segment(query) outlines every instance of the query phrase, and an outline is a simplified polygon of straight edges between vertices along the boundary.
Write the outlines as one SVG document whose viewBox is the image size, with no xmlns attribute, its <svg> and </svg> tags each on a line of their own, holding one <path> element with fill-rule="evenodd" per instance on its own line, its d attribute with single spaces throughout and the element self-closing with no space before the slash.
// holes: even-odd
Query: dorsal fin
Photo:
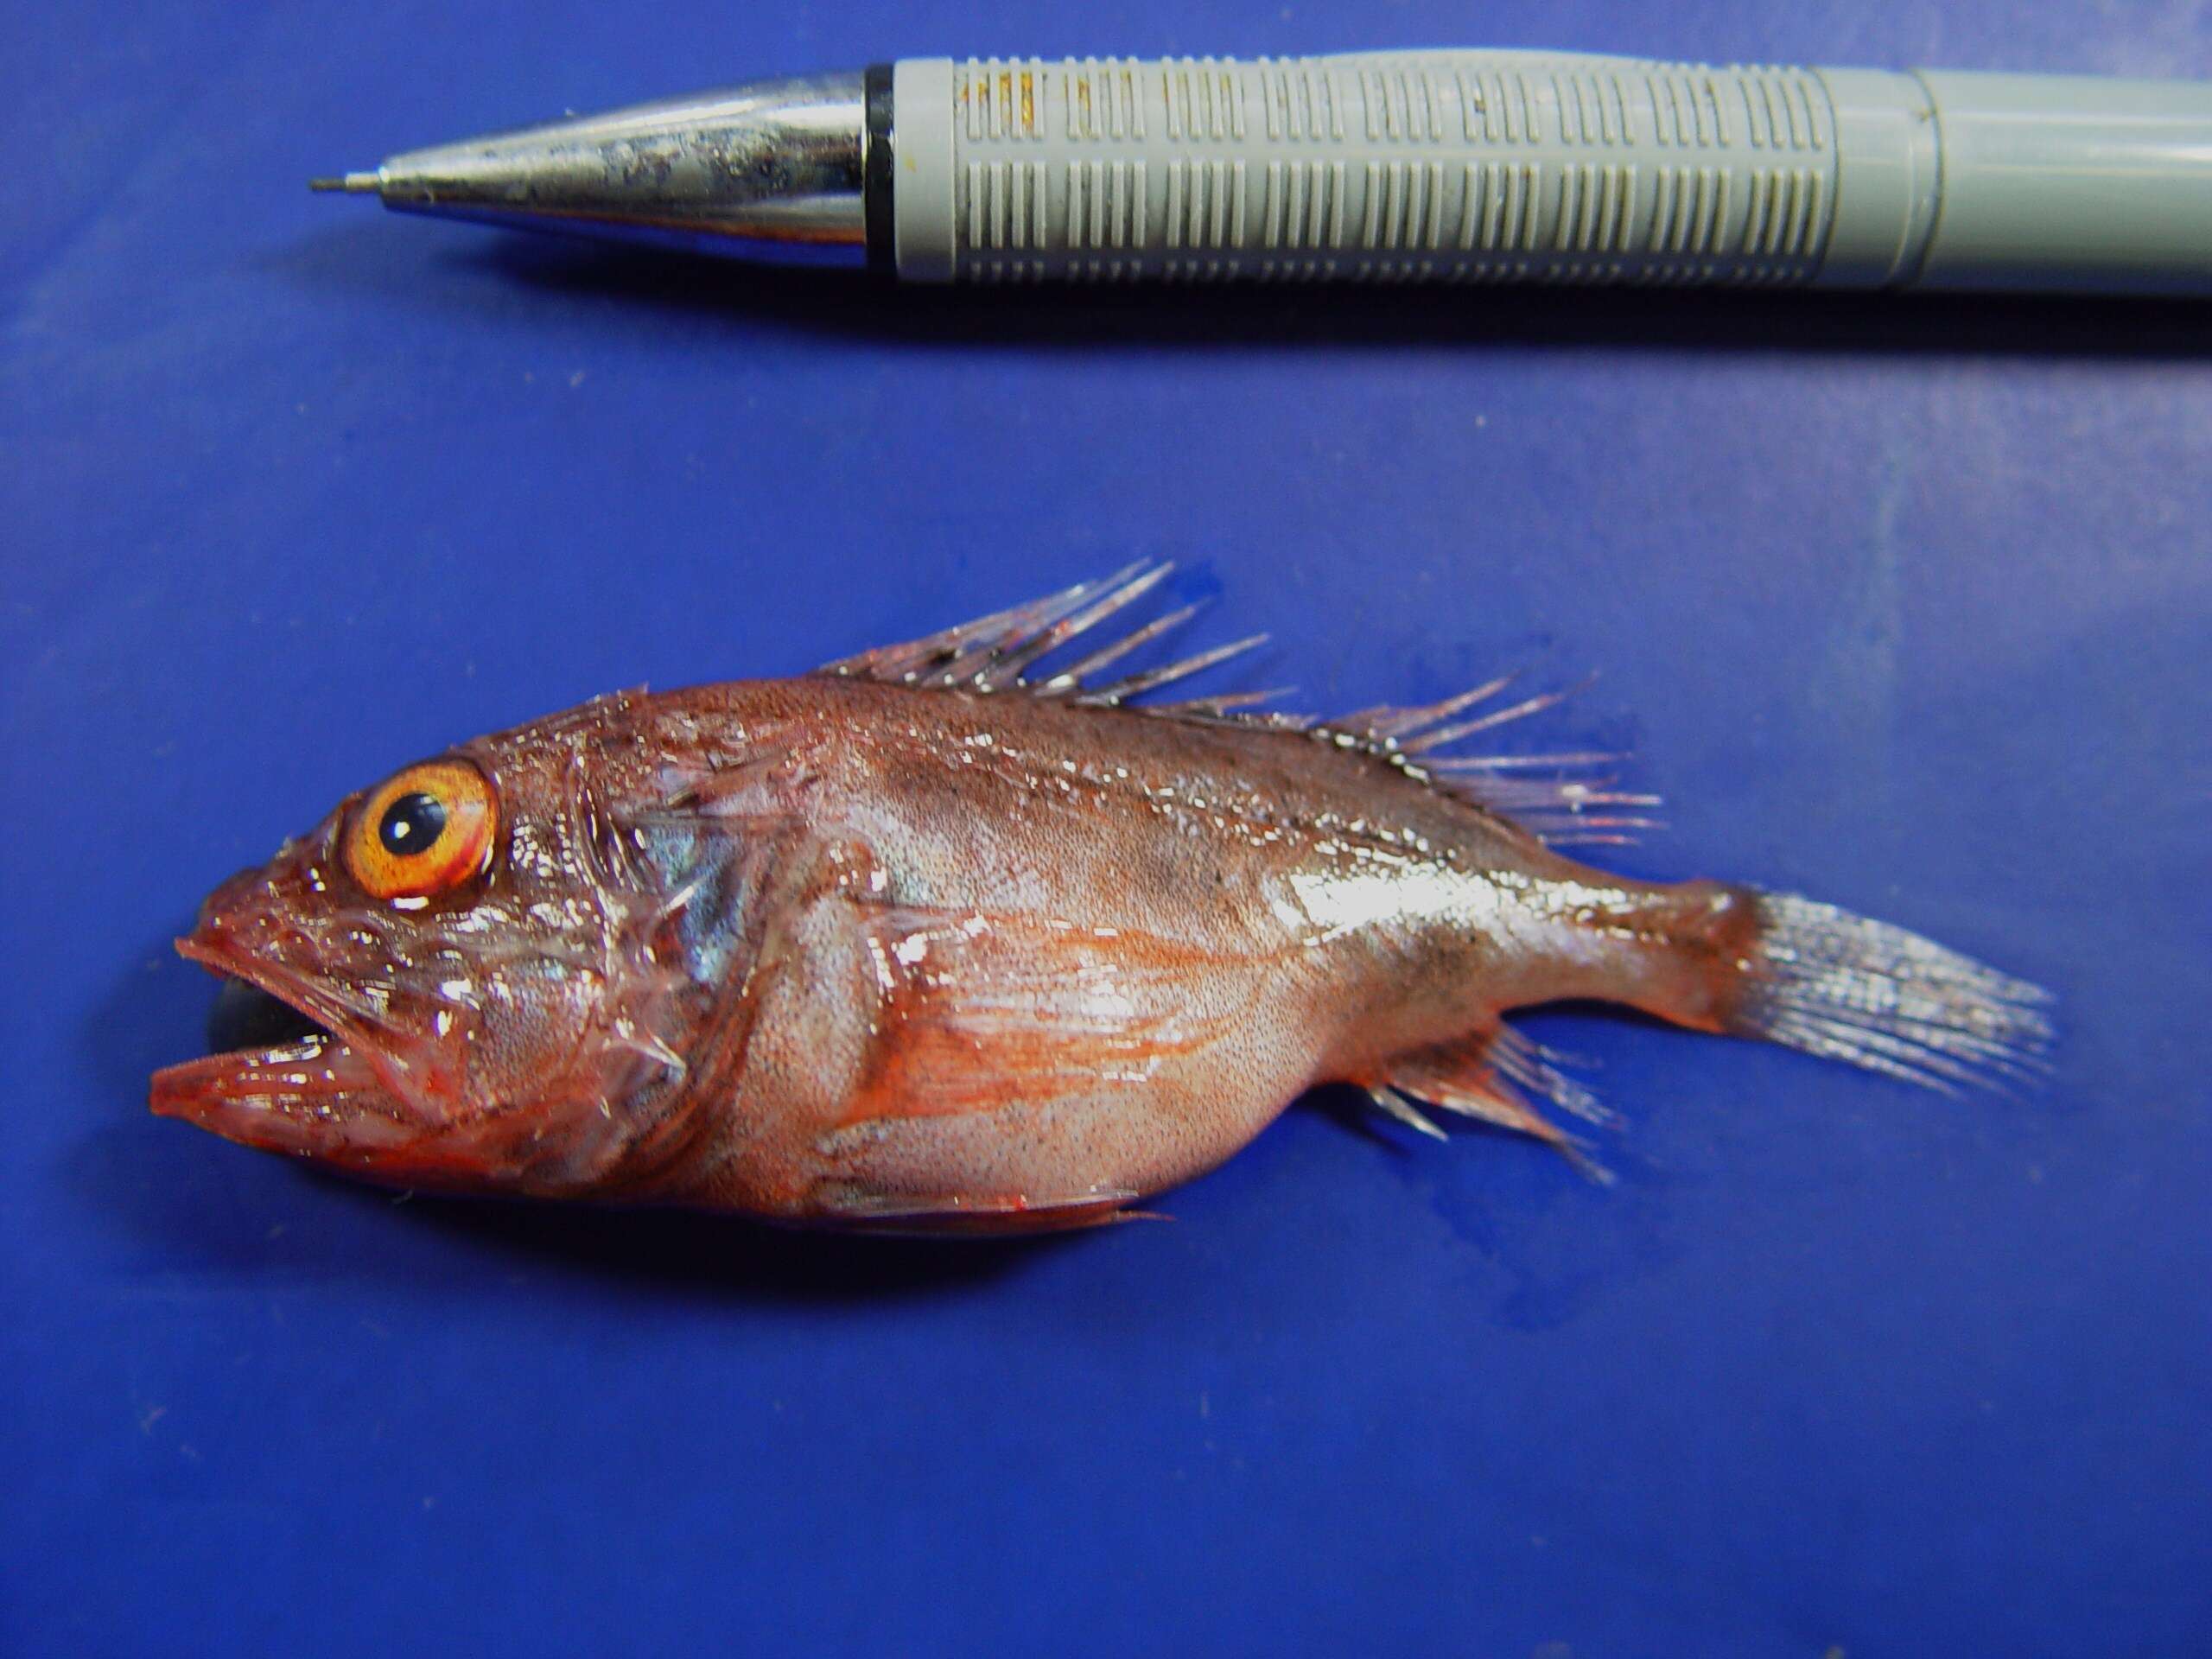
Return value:
<svg viewBox="0 0 2212 1659">
<path fill-rule="evenodd" d="M 1102 683 L 1093 676 L 1191 619 L 1199 607 L 1191 605 L 1119 634 L 1098 631 L 1163 582 L 1176 568 L 1171 561 L 1140 561 L 1103 580 L 1080 583 L 1058 593 L 902 644 L 872 650 L 825 665 L 817 672 L 912 685 L 982 692 L 1015 691 L 1096 706 L 1122 704 L 1255 649 L 1268 639 L 1262 633 Z M 1293 716 L 1234 713 L 1258 699 L 1247 695 L 1154 707 L 1154 712 L 1197 718 L 1246 718 L 1293 724 Z M 1070 666 L 1032 678 L 1028 671 L 1043 659 L 1080 639 L 1095 647 Z"/>
<path fill-rule="evenodd" d="M 1658 796 L 1619 790 L 1614 768 L 1630 758 L 1625 753 L 1584 751 L 1532 754 L 1448 753 L 1452 745 L 1555 708 L 1583 686 L 1541 692 L 1483 712 L 1473 712 L 1504 696 L 1518 677 L 1509 673 L 1433 705 L 1375 708 L 1324 725 L 1329 731 L 1350 733 L 1434 785 L 1516 822 L 1550 846 L 1628 843 L 1637 830 L 1658 827 L 1643 810 L 1660 804 Z"/>
<path fill-rule="evenodd" d="M 1514 821 L 1549 845 L 1627 842 L 1635 830 L 1654 826 L 1639 810 L 1658 804 L 1655 796 L 1622 791 L 1608 770 L 1626 755 L 1585 752 L 1525 755 L 1447 753 L 1454 744 L 1555 707 L 1579 687 L 1546 691 L 1487 709 L 1516 683 L 1509 674 L 1431 705 L 1378 707 L 1322 721 L 1260 708 L 1288 690 L 1250 691 L 1141 705 L 1146 714 L 1198 722 L 1252 724 L 1298 731 L 1371 754 L 1436 787 Z M 1097 678 L 1106 670 L 1189 620 L 1199 607 L 1189 605 L 1132 627 L 1123 613 L 1162 584 L 1176 568 L 1170 561 L 1138 561 L 1115 574 L 906 642 L 870 650 L 824 665 L 819 673 L 934 689 L 1026 695 L 1093 706 L 1121 706 L 1236 658 L 1266 642 L 1260 634 L 1109 680 Z M 1076 661 L 1057 669 L 1046 660 L 1079 641 L 1088 648 Z"/>
</svg>

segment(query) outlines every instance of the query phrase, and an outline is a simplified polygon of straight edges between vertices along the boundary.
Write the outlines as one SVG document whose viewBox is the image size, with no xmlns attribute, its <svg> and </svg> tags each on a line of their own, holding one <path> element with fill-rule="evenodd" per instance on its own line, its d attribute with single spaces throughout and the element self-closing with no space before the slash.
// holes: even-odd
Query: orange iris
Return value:
<svg viewBox="0 0 2212 1659">
<path fill-rule="evenodd" d="M 357 810 L 343 837 L 344 862 L 353 879 L 370 896 L 385 899 L 427 897 L 454 887 L 480 874 L 489 861 L 498 817 L 497 802 L 490 781 L 470 763 L 440 760 L 408 767 L 372 792 Z"/>
</svg>

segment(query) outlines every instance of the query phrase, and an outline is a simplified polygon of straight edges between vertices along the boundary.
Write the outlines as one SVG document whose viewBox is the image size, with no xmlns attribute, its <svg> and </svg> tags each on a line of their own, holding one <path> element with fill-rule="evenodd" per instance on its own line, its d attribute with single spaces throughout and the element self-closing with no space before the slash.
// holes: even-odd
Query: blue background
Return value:
<svg viewBox="0 0 2212 1659">
<path fill-rule="evenodd" d="M 2212 400 L 2205 311 L 2182 307 L 1545 295 L 990 296 L 830 289 L 517 240 L 307 196 L 302 179 L 416 143 L 753 73 L 936 51 L 1260 52 L 1485 42 L 1792 60 L 2212 75 L 2212 21 L 2199 5 L 1435 3 L 990 4 L 318 4 L 18 9 L 0 71 L 0 562 L 5 848 L 5 1177 L 0 1177 L 0 1646 L 10 1653 L 1351 1651 L 1471 1655 L 2173 1654 L 2212 1650 L 2212 1124 L 2204 1084 Z M 1194 560 L 1225 600 L 1200 640 L 1263 626 L 1309 709 L 1441 696 L 1505 664 L 1603 677 L 1551 734 L 1637 747 L 1672 826 L 1624 864 L 1802 889 L 1919 927 L 2057 989 L 2067 1029 L 2055 1084 L 2024 1102 L 1948 1102 L 1789 1054 L 1586 1016 L 1539 1020 L 1631 1119 L 1602 1192 L 1534 1146 L 1473 1131 L 1440 1148 L 1318 1102 L 1166 1205 L 1178 1221 L 1018 1249 L 796 1240 L 708 1219 L 393 1201 L 146 1116 L 146 1073 L 197 1051 L 209 983 L 168 952 L 203 890 L 397 762 L 611 688 L 791 671 L 1142 556 Z"/>
</svg>

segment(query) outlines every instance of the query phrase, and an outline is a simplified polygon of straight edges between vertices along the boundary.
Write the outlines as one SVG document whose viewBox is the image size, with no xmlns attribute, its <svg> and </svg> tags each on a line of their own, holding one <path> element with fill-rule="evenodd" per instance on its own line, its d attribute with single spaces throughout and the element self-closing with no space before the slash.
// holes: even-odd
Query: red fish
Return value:
<svg viewBox="0 0 2212 1659">
<path fill-rule="evenodd" d="M 1414 1129 L 1436 1134 L 1426 1107 L 1576 1147 L 1545 1109 L 1603 1122 L 1603 1109 L 1503 1016 L 1561 999 L 1609 1001 L 1700 1031 L 1762 1038 L 1942 1089 L 2033 1071 L 2050 1037 L 2042 993 L 1908 931 L 1808 900 L 1707 880 L 1653 885 L 1601 873 L 1557 850 L 1572 841 L 1618 839 L 1647 801 L 1585 775 L 1605 756 L 1467 754 L 1461 745 L 1558 699 L 1503 703 L 1502 681 L 1437 704 L 1313 721 L 1254 710 L 1265 694 L 1141 705 L 1137 698 L 1232 655 L 1240 645 L 1102 683 L 1100 673 L 1188 613 L 1119 633 L 1108 625 L 1167 574 L 1163 565 L 1117 576 L 796 678 L 607 697 L 408 767 L 212 893 L 181 952 L 228 979 L 216 1054 L 156 1074 L 151 1104 L 232 1139 L 407 1187 L 696 1205 L 790 1223 L 898 1230 L 1037 1230 L 1095 1224 L 1227 1160 L 1311 1086 L 1348 1082 Z"/>
</svg>

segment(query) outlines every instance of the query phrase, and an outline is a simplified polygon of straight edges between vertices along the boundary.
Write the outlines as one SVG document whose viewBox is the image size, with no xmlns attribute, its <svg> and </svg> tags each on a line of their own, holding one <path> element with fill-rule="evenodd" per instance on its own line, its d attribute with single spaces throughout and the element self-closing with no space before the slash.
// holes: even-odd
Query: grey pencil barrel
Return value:
<svg viewBox="0 0 2212 1659">
<path fill-rule="evenodd" d="M 2212 292 L 2212 89 L 2193 83 L 1931 72 L 1922 73 L 1941 136 L 1941 213 L 1919 279 L 1924 286 L 2191 293 Z"/>
<path fill-rule="evenodd" d="M 874 265 L 908 281 L 1529 282 L 1964 289 L 2212 296 L 2212 86 L 2196 83 L 1951 73 L 1700 65 L 1530 52 L 1430 51 L 1275 60 L 910 60 L 863 74 L 766 82 L 397 156 L 372 175 L 387 206 L 522 225 L 660 240 L 763 262 Z"/>
</svg>

